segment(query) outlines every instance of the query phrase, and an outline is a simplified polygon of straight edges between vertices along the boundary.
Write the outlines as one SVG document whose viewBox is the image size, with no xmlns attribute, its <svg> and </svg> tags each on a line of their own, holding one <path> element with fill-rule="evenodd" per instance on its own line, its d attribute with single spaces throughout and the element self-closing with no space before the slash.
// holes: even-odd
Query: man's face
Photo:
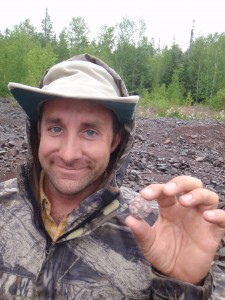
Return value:
<svg viewBox="0 0 225 300">
<path fill-rule="evenodd" d="M 52 100 L 45 103 L 40 126 L 39 160 L 46 175 L 45 180 L 45 185 L 50 196 L 56 193 L 71 198 L 81 195 L 87 196 L 96 191 L 101 181 L 109 161 L 111 152 L 113 152 L 119 143 L 120 138 L 118 133 L 114 143 L 112 144 L 113 137 L 112 114 L 108 109 L 98 104 L 88 101 L 61 99 L 59 100 Z"/>
</svg>

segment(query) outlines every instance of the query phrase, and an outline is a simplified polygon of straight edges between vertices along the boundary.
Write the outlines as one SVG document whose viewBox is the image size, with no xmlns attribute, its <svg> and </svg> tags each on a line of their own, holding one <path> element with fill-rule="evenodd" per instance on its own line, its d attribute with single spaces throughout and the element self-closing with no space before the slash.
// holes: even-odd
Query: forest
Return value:
<svg viewBox="0 0 225 300">
<path fill-rule="evenodd" d="M 186 106 L 201 103 L 216 111 L 224 111 L 225 107 L 225 34 L 213 33 L 207 36 L 200 36 L 196 38 L 194 26 L 190 30 L 190 40 L 188 49 L 184 50 L 174 41 L 173 45 L 161 47 L 160 44 L 156 45 L 155 41 L 146 35 L 146 25 L 144 20 L 134 21 L 126 17 L 113 26 L 102 25 L 97 37 L 91 38 L 89 34 L 90 30 L 85 20 L 79 16 L 72 18 L 71 22 L 56 36 L 50 16 L 47 9 L 38 32 L 28 19 L 14 26 L 12 30 L 6 29 L 0 32 L 0 97 L 10 97 L 7 86 L 10 81 L 36 86 L 45 69 L 56 63 L 78 54 L 89 53 L 102 59 L 119 73 L 124 80 L 130 93 L 141 95 L 140 105 L 147 107 L 151 105 L 156 106 L 162 104 L 168 108 L 176 106 Z"/>
</svg>

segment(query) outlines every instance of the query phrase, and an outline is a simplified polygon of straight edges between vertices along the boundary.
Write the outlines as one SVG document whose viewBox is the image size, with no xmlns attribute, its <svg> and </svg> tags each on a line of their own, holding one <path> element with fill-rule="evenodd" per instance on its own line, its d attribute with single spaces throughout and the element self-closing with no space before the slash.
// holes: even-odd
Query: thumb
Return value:
<svg viewBox="0 0 225 300">
<path fill-rule="evenodd" d="M 143 251 L 150 247 L 153 241 L 151 243 L 151 232 L 152 228 L 151 227 L 146 221 L 142 219 L 140 220 L 133 217 L 132 216 L 128 216 L 125 221 L 125 222 L 127 225 L 131 230 L 133 234 L 139 243 Z"/>
</svg>

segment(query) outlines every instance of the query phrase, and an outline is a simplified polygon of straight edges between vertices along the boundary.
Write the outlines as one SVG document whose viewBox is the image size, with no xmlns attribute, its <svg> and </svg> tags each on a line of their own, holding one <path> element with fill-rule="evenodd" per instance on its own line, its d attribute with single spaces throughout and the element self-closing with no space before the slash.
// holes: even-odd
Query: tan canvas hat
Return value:
<svg viewBox="0 0 225 300">
<path fill-rule="evenodd" d="M 50 68 L 44 77 L 42 82 L 42 86 L 38 88 L 17 83 L 10 82 L 8 86 L 12 94 L 26 113 L 31 121 L 38 121 L 38 107 L 44 102 L 49 100 L 62 98 L 67 99 L 82 100 L 82 99 L 94 101 L 114 111 L 121 123 L 125 123 L 132 120 L 136 105 L 139 99 L 139 96 L 128 96 L 121 95 L 121 89 L 113 76 L 109 73 L 107 69 L 100 65 L 90 61 L 71 59 L 57 64 Z"/>
</svg>

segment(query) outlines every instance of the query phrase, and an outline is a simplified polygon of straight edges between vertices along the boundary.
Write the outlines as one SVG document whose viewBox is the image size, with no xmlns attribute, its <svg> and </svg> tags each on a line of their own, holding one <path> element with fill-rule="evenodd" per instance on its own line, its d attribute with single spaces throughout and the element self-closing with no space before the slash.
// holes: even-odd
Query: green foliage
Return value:
<svg viewBox="0 0 225 300">
<path fill-rule="evenodd" d="M 180 69 L 176 69 L 173 74 L 171 83 L 168 85 L 167 92 L 167 98 L 172 105 L 179 105 L 182 103 L 183 95 L 183 87 L 181 82 L 180 84 L 179 75 L 181 71 Z"/>
<path fill-rule="evenodd" d="M 165 114 L 165 112 L 171 105 L 167 99 L 168 99 L 168 93 L 165 84 L 164 84 L 156 86 L 151 92 L 144 90 L 141 93 L 141 99 L 139 105 L 145 108 L 150 107 L 154 109 L 160 116 Z"/>
<path fill-rule="evenodd" d="M 34 47 L 27 53 L 25 61 L 26 61 L 27 69 L 27 77 L 25 78 L 23 83 L 29 85 L 34 86 L 38 86 L 39 81 L 45 70 L 55 64 L 56 60 L 56 57 L 51 48 L 48 44 L 45 48 L 41 48 L 40 44 L 35 46 L 37 47 Z"/>
<path fill-rule="evenodd" d="M 152 104 L 150 93 L 145 89 L 143 89 L 142 91 L 141 89 L 140 95 L 140 99 L 138 103 L 138 105 L 144 108 L 150 107 Z"/>
<path fill-rule="evenodd" d="M 146 33 L 146 23 L 142 20 L 136 22 L 126 17 L 113 26 L 103 25 L 97 38 L 90 39 L 88 25 L 83 18 L 79 16 L 72 18 L 68 27 L 63 29 L 57 38 L 50 15 L 47 9 L 41 23 L 41 31 L 39 32 L 32 25 L 28 19 L 18 25 L 14 26 L 13 30 L 6 29 L 4 33 L 0 33 L 0 96 L 8 96 L 7 86 L 9 81 L 14 81 L 36 86 L 45 69 L 56 63 L 78 54 L 89 53 L 100 58 L 117 71 L 125 82 L 130 94 L 141 94 L 140 106 L 147 110 L 150 106 L 158 115 L 179 117 L 182 113 L 177 108 L 181 106 L 186 107 L 199 102 L 203 103 L 218 111 L 224 111 L 225 88 L 225 34 L 212 34 L 194 39 L 194 32 L 192 28 L 190 46 L 184 53 L 175 42 L 171 47 L 155 47 L 155 40 L 150 40 Z"/>
<path fill-rule="evenodd" d="M 182 103 L 184 106 L 188 106 L 192 105 L 193 101 L 193 100 L 192 96 L 189 90 L 187 94 L 187 95 L 184 99 Z"/>
<path fill-rule="evenodd" d="M 59 40 L 57 44 L 54 49 L 54 51 L 57 57 L 57 62 L 60 62 L 69 58 L 70 56 L 68 43 L 67 38 L 66 31 L 67 30 L 63 29 L 59 36 Z"/>
<path fill-rule="evenodd" d="M 2 47 L 0 49 L 0 75 L 2 79 L 0 86 L 0 92 L 2 96 L 6 96 L 8 93 L 7 86 L 10 81 L 20 82 L 26 84 L 37 85 L 38 82 L 45 69 L 53 64 L 56 60 L 56 56 L 53 52 L 50 44 L 43 48 L 40 41 L 38 36 L 34 28 L 30 24 L 28 20 L 24 21 L 26 22 L 20 24 L 19 26 L 15 26 L 13 31 L 7 34 L 7 36 L 3 37 L 0 41 Z"/>
<path fill-rule="evenodd" d="M 69 25 L 69 28 L 67 32 L 67 35 L 70 47 L 70 55 L 72 56 L 85 52 L 85 50 L 89 44 L 89 37 L 88 39 L 89 30 L 88 26 L 84 19 L 81 17 L 77 17 L 73 18 Z"/>
<path fill-rule="evenodd" d="M 150 94 L 150 98 L 151 98 L 153 102 L 158 103 L 162 103 L 167 102 L 168 94 L 166 87 L 166 85 L 164 84 L 160 84 L 162 85 L 157 85 L 152 91 Z"/>
<path fill-rule="evenodd" d="M 46 9 L 45 17 L 42 21 L 41 23 L 42 31 L 39 35 L 41 40 L 42 46 L 45 46 L 49 44 L 53 44 L 51 45 L 53 46 L 55 42 L 55 35 L 53 29 L 53 24 L 51 20 L 51 18 L 48 12 L 48 9 Z"/>
<path fill-rule="evenodd" d="M 152 46 L 145 35 L 145 24 L 143 20 L 140 21 L 138 25 L 132 21 L 127 18 L 123 18 L 122 22 L 118 23 L 116 28 L 117 32 L 116 47 L 115 51 L 113 52 L 114 62 L 113 66 L 118 72 L 124 80 L 127 86 L 128 90 L 132 93 L 136 93 L 143 88 L 148 89 L 152 89 L 152 69 L 149 63 L 150 58 L 152 55 Z"/>
<path fill-rule="evenodd" d="M 163 112 L 162 116 L 164 117 L 171 118 L 178 118 L 182 119 L 186 118 L 184 114 L 179 111 L 178 107 L 174 108 L 175 107 L 172 107 L 170 108 L 164 112 Z"/>
<path fill-rule="evenodd" d="M 221 89 L 211 98 L 206 101 L 206 104 L 211 108 L 217 111 L 225 110 L 225 88 L 224 88 L 222 89 Z"/>
<path fill-rule="evenodd" d="M 115 27 L 103 25 L 100 30 L 100 34 L 99 34 L 97 43 L 92 43 L 93 47 L 93 50 L 89 52 L 91 52 L 101 59 L 109 65 L 113 66 L 113 50 L 115 46 Z"/>
</svg>

